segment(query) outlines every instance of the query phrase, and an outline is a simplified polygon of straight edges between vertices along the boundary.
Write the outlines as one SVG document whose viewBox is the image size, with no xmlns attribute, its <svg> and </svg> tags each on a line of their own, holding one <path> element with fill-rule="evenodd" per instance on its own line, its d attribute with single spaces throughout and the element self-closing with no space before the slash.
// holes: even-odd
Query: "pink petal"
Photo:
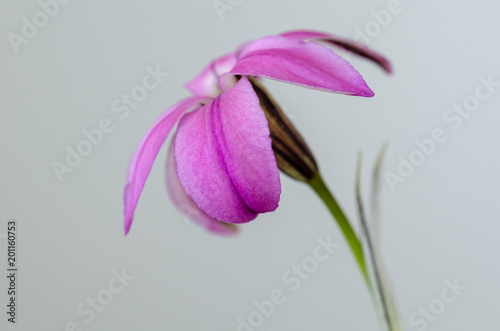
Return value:
<svg viewBox="0 0 500 331">
<path fill-rule="evenodd" d="M 238 61 L 229 74 L 236 75 L 248 75 L 261 76 L 310 88 L 345 94 L 369 97 L 374 95 L 361 76 L 350 64 L 328 48 L 314 42 L 305 42 L 296 38 L 279 36 L 263 37 L 249 44 L 242 50 Z"/>
<path fill-rule="evenodd" d="M 297 31 L 292 31 L 281 34 L 282 36 L 295 38 L 303 40 L 316 40 L 326 42 L 344 49 L 374 62 L 387 72 L 390 73 L 393 71 L 392 66 L 388 59 L 382 55 L 372 50 L 367 46 L 356 41 L 321 32 L 302 30 Z"/>
<path fill-rule="evenodd" d="M 196 223 L 210 232 L 222 235 L 235 235 L 238 229 L 234 224 L 220 222 L 209 216 L 198 207 L 194 202 L 184 191 L 179 181 L 176 170 L 176 164 L 174 156 L 174 139 L 172 139 L 167 156 L 166 171 L 166 184 L 169 195 L 172 200 L 181 213 L 188 217 Z"/>
<path fill-rule="evenodd" d="M 281 190 L 279 171 L 272 147 L 272 142 L 266 116 L 260 107 L 259 100 L 250 83 L 246 77 L 242 77 L 235 87 L 229 90 L 220 97 L 218 104 L 214 103 L 214 113 L 218 118 L 214 121 L 216 138 L 220 144 L 220 151 L 223 155 L 227 170 L 245 204 L 255 211 L 261 213 L 275 210 L 278 206 Z"/>
<path fill-rule="evenodd" d="M 152 167 L 154 161 L 160 149 L 174 125 L 183 114 L 201 103 L 209 100 L 199 97 L 192 97 L 182 101 L 167 110 L 162 114 L 144 137 L 137 149 L 129 165 L 127 180 L 127 184 L 124 191 L 124 214 L 125 218 L 124 222 L 125 234 L 129 232 L 135 209 L 141 193 Z"/>
<path fill-rule="evenodd" d="M 185 85 L 186 88 L 195 95 L 198 96 L 214 97 L 218 95 L 220 91 L 217 84 L 217 77 L 213 71 L 212 67 L 208 66 L 196 77 Z"/>
<path fill-rule="evenodd" d="M 314 39 L 326 38 L 332 35 L 329 35 L 331 34 L 316 31 L 308 30 L 293 30 L 295 31 L 291 31 L 280 34 L 282 36 L 295 38 L 303 40 Z"/>
<path fill-rule="evenodd" d="M 178 177 L 185 191 L 202 210 L 212 217 L 225 222 L 234 223 L 244 223 L 257 218 L 257 213 L 249 209 L 240 198 L 226 170 L 218 150 L 212 131 L 212 118 L 214 114 L 210 110 L 212 103 L 195 112 L 189 113 L 183 116 L 179 122 L 175 143 L 175 155 Z"/>
<path fill-rule="evenodd" d="M 236 56 L 234 52 L 229 54 L 221 57 L 213 61 L 196 77 L 184 86 L 195 95 L 198 96 L 212 97 L 216 97 L 220 93 L 220 89 L 218 85 L 218 77 L 223 74 L 231 70 L 236 62 Z"/>
<path fill-rule="evenodd" d="M 200 110 L 183 116 L 179 123 L 175 146 L 175 155 L 179 179 L 185 191 L 202 210 L 212 217 L 224 222 L 235 223 L 243 223 L 253 220 L 260 213 L 276 210 L 281 190 L 278 167 L 272 150 L 267 121 L 255 93 L 247 79 L 243 77 L 235 86 L 222 94 Z"/>
</svg>

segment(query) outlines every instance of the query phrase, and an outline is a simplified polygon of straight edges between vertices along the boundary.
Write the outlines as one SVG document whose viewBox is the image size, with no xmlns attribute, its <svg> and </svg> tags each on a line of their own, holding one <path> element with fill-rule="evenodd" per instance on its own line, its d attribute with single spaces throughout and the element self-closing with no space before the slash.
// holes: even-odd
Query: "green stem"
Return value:
<svg viewBox="0 0 500 331">
<path fill-rule="evenodd" d="M 350 223 L 334 197 L 327 187 L 319 173 L 308 183 L 311 187 L 319 196 L 331 212 L 344 235 L 358 264 L 368 288 L 372 291 L 371 283 L 366 269 L 362 246 Z"/>
<path fill-rule="evenodd" d="M 319 174 L 318 174 L 308 183 L 311 187 L 318 195 L 329 209 L 343 233 L 355 257 L 375 305 L 381 315 L 382 328 L 392 331 L 401 331 L 397 316 L 393 306 L 392 302 L 388 302 L 385 296 L 382 280 L 378 278 L 379 274 L 376 274 L 373 282 L 369 275 L 365 262 L 365 258 L 362 245 L 351 225 L 335 198 L 330 191 Z M 368 246 L 370 262 L 377 273 L 379 267 L 376 260 L 374 248 L 370 240 Z M 359 186 L 357 186 L 357 198 L 360 199 L 359 192 Z M 358 200 L 359 206 L 362 206 L 361 200 Z M 364 218 L 364 214 L 362 210 L 360 216 Z M 368 231 L 365 227 L 363 230 Z"/>
</svg>

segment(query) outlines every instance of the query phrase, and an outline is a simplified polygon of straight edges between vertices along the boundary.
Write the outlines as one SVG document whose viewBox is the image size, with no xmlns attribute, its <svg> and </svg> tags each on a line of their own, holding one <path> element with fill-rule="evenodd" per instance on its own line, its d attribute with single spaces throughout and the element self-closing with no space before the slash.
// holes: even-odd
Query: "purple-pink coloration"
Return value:
<svg viewBox="0 0 500 331">
<path fill-rule="evenodd" d="M 199 208 L 196 204 L 185 192 L 181 185 L 177 175 L 174 154 L 174 145 L 175 139 L 172 139 L 167 156 L 166 173 L 166 182 L 167 190 L 171 199 L 180 211 L 194 222 L 207 230 L 223 235 L 230 235 L 236 233 L 237 227 L 233 224 L 220 222 L 209 216 Z"/>
<path fill-rule="evenodd" d="M 247 79 L 243 76 L 235 86 L 221 94 L 211 102 L 198 111 L 186 115 L 180 120 L 176 136 L 175 155 L 178 176 L 186 192 L 201 209 L 217 220 L 230 223 L 243 223 L 255 219 L 258 214 L 275 210 L 278 206 L 281 189 L 277 165 L 271 146 L 271 140 L 266 118 L 260 107 L 258 98 Z"/>
<path fill-rule="evenodd" d="M 198 105 L 206 99 L 201 97 L 192 97 L 182 101 L 166 111 L 161 115 L 145 136 L 136 151 L 130 163 L 127 178 L 127 184 L 125 188 L 124 195 L 125 232 L 128 233 L 131 225 L 134 212 L 141 193 L 152 167 L 154 161 L 159 151 L 171 130 L 185 112 L 200 105 Z"/>
<path fill-rule="evenodd" d="M 185 87 L 195 95 L 180 102 L 162 114 L 143 139 L 130 163 L 124 197 L 125 235 L 129 232 L 136 206 L 157 154 L 174 126 L 178 122 L 178 130 L 167 155 L 166 178 L 169 195 L 181 212 L 209 231 L 221 234 L 233 234 L 236 230 L 235 224 L 249 222 L 262 213 L 273 211 L 278 207 L 281 190 L 279 174 L 266 117 L 259 104 L 259 100 L 247 76 L 263 77 L 314 89 L 343 94 L 367 97 L 374 95 L 361 76 L 349 63 L 332 51 L 314 40 L 332 44 L 374 61 L 390 72 L 390 64 L 385 58 L 355 42 L 314 31 L 293 31 L 281 35 L 265 37 L 242 45 L 234 52 L 216 59 Z"/>
<path fill-rule="evenodd" d="M 329 49 L 315 42 L 305 42 L 299 39 L 280 36 L 272 36 L 259 39 L 243 48 L 235 65 L 227 75 L 245 75 L 260 76 L 310 88 L 332 92 L 359 96 L 370 97 L 374 95 L 361 76 L 348 62 Z"/>
<path fill-rule="evenodd" d="M 296 38 L 302 40 L 314 40 L 319 41 L 337 46 L 374 62 L 377 64 L 388 73 L 392 73 L 393 69 L 391 63 L 383 56 L 364 45 L 358 42 L 330 34 L 321 32 L 306 30 L 302 30 L 300 31 L 293 31 L 281 34 L 282 36 Z"/>
</svg>

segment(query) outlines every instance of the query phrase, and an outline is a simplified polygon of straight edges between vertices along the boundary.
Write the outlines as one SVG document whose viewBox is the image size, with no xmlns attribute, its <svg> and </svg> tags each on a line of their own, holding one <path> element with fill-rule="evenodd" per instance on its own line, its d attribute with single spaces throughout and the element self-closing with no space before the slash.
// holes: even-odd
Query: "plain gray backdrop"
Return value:
<svg viewBox="0 0 500 331">
<path fill-rule="evenodd" d="M 354 200 L 354 176 L 357 150 L 364 151 L 364 193 L 368 198 L 370 174 L 376 154 L 386 140 L 390 145 L 383 170 L 398 174 L 399 163 L 418 149 L 414 141 L 428 139 L 437 127 L 448 136 L 393 190 L 384 180 L 382 196 L 383 217 L 382 246 L 406 330 L 498 330 L 500 226 L 498 207 L 500 157 L 497 152 L 500 140 L 500 87 L 474 106 L 473 98 L 481 76 L 500 82 L 498 30 L 499 1 L 450 1 L 400 0 L 398 13 L 378 24 L 376 15 L 393 3 L 385 0 L 235 1 L 220 19 L 212 0 L 180 1 L 70 1 L 45 21 L 38 1 L 3 0 L 0 5 L 1 30 L 0 125 L 0 234 L 5 234 L 8 218 L 18 221 L 18 312 L 16 325 L 7 322 L 7 278 L 0 279 L 0 330 L 71 330 L 72 322 L 83 330 L 236 330 L 239 316 L 245 319 L 256 309 L 253 302 L 267 300 L 273 290 L 280 289 L 287 298 L 256 330 L 329 330 L 352 331 L 380 330 L 376 314 L 352 256 L 326 208 L 306 185 L 282 176 L 283 193 L 278 210 L 241 227 L 240 236 L 225 239 L 210 235 L 181 216 L 167 197 L 164 182 L 166 146 L 162 149 L 141 197 L 130 234 L 123 237 L 122 195 L 128 163 L 144 133 L 164 109 L 190 94 L 182 86 L 216 56 L 230 51 L 244 41 L 293 29 L 315 29 L 353 38 L 359 29 L 370 33 L 369 45 L 390 58 L 396 71 L 391 77 L 372 64 L 351 56 L 351 61 L 377 95 L 364 99 L 320 92 L 266 80 L 265 84 L 286 110 L 315 153 L 324 177 L 352 220 L 357 221 Z M 52 168 L 53 162 L 65 163 L 67 145 L 74 150 L 85 137 L 81 130 L 93 130 L 107 117 L 115 128 L 60 182 Z M 329 236 L 341 246 L 294 291 L 282 281 L 282 274 L 311 255 L 319 239 Z M 126 117 L 112 111 L 111 104 L 140 84 L 151 67 L 170 73 Z M 465 102 L 474 108 L 456 129 L 443 118 L 453 106 Z M 42 27 L 16 48 L 10 41 L 34 15 Z M 439 303 L 447 281 L 456 281 L 466 287 L 451 303 Z M 109 298 L 109 283 L 123 270 L 134 278 Z M 98 296 L 108 304 L 93 315 L 85 313 L 87 299 Z M 425 328 L 410 319 L 422 320 L 421 308 L 438 311 Z M 0 275 L 6 267 L 7 242 L 0 236 Z"/>
</svg>

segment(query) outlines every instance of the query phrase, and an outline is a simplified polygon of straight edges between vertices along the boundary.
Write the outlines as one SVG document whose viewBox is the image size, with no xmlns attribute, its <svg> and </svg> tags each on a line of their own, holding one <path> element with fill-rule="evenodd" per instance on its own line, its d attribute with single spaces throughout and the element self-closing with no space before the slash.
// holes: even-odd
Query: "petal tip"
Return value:
<svg viewBox="0 0 500 331">
<path fill-rule="evenodd" d="M 376 94 L 370 89 L 366 90 L 364 94 L 361 96 L 368 97 L 372 97 Z"/>
<path fill-rule="evenodd" d="M 124 236 L 127 236 L 130 230 L 133 218 L 133 215 L 127 215 L 127 213 L 125 214 L 124 225 Z"/>
<path fill-rule="evenodd" d="M 124 236 L 127 236 L 130 230 L 130 224 L 125 224 L 124 227 Z"/>
<path fill-rule="evenodd" d="M 360 86 L 357 86 L 357 87 L 351 95 L 363 97 L 372 97 L 376 94 L 371 90 L 371 88 L 365 83 Z"/>
<path fill-rule="evenodd" d="M 239 228 L 239 227 L 234 224 L 228 223 L 224 223 L 220 222 L 217 227 L 215 227 L 208 229 L 210 233 L 224 237 L 233 237 L 239 234 L 240 229 Z"/>
<path fill-rule="evenodd" d="M 387 74 L 393 74 L 394 70 L 392 64 L 387 60 L 385 61 L 381 64 L 382 68 L 386 71 Z"/>
<path fill-rule="evenodd" d="M 129 197 L 130 191 L 130 183 L 127 183 L 127 184 L 124 189 L 124 193 L 123 197 L 124 201 L 124 236 L 126 236 L 130 230 L 131 225 L 133 216 L 134 215 L 130 215 L 130 209 L 129 211 L 130 205 Z"/>
</svg>

